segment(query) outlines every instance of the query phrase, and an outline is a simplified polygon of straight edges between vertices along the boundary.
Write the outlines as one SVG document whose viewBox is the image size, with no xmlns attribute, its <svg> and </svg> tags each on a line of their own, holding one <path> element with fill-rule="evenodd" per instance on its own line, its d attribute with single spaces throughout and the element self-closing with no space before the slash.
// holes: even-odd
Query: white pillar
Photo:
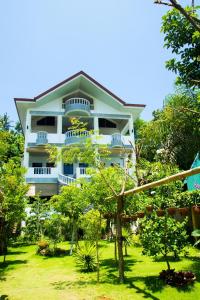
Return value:
<svg viewBox="0 0 200 300">
<path fill-rule="evenodd" d="M 29 168 L 29 151 L 28 153 L 26 148 L 24 151 L 24 152 L 23 166 L 26 168 Z"/>
<path fill-rule="evenodd" d="M 99 121 L 98 117 L 94 117 L 94 130 L 95 134 L 99 134 Z"/>
<path fill-rule="evenodd" d="M 134 136 L 134 129 L 133 124 L 133 120 L 132 116 L 129 120 L 129 132 L 131 139 L 132 142 L 135 143 Z"/>
<path fill-rule="evenodd" d="M 25 131 L 26 133 L 30 133 L 31 131 L 31 115 L 28 109 L 26 117 L 26 126 Z"/>
<path fill-rule="evenodd" d="M 57 120 L 57 134 L 62 134 L 62 115 L 58 115 Z"/>
</svg>

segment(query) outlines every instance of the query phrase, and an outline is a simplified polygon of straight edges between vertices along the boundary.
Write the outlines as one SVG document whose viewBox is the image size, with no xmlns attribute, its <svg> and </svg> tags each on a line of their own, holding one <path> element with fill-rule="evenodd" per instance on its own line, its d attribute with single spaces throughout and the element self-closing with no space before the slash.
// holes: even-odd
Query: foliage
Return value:
<svg viewBox="0 0 200 300">
<path fill-rule="evenodd" d="M 192 234 L 193 238 L 194 237 L 199 239 L 195 242 L 194 246 L 197 246 L 200 242 L 200 229 L 197 229 L 193 231 Z"/>
<path fill-rule="evenodd" d="M 95 244 L 89 242 L 85 242 L 85 243 L 77 248 L 74 254 L 77 266 L 83 271 L 86 272 L 91 272 L 95 271 L 96 267 L 96 249 Z"/>
<path fill-rule="evenodd" d="M 25 171 L 24 168 L 16 167 L 15 162 L 11 160 L 7 163 L 4 163 L 0 168 L 0 189 L 1 193 L 0 204 L 0 216 L 1 220 L 0 225 L 0 254 L 4 253 L 5 254 L 7 250 L 7 243 L 9 238 L 13 236 L 13 229 L 16 224 L 20 223 L 24 215 L 25 206 L 26 200 L 27 186 L 24 181 L 24 175 Z"/>
<path fill-rule="evenodd" d="M 137 142 L 140 146 L 141 150 L 141 157 L 151 161 L 155 159 L 164 163 L 175 163 L 182 169 L 189 169 L 200 146 L 200 133 L 199 129 L 200 113 L 200 106 L 198 100 L 198 93 L 195 93 L 188 90 L 179 90 L 174 94 L 169 96 L 165 107 L 161 110 L 154 112 L 154 119 L 142 127 L 139 132 L 140 138 Z"/>
<path fill-rule="evenodd" d="M 67 223 L 68 219 L 64 218 L 59 214 L 53 213 L 50 217 L 46 219 L 44 225 L 45 230 L 45 234 L 53 243 L 53 247 L 55 251 L 57 244 L 63 240 L 63 230 L 66 225 L 66 221 Z"/>
<path fill-rule="evenodd" d="M 200 205 L 200 192 L 199 190 L 195 190 L 193 191 L 187 191 L 177 194 L 176 199 L 176 203 L 177 207 L 190 207 L 194 205 Z"/>
<path fill-rule="evenodd" d="M 65 216 L 65 217 L 69 217 L 70 222 L 71 240 L 71 247 L 70 254 L 72 254 L 74 243 L 77 243 L 78 239 L 78 221 L 80 217 L 84 212 L 87 208 L 89 204 L 88 200 L 84 195 L 81 188 L 76 185 L 71 185 L 67 186 L 63 186 L 59 195 L 54 195 L 51 199 L 51 203 L 55 211 L 59 212 Z"/>
<path fill-rule="evenodd" d="M 91 241 L 95 241 L 101 237 L 101 232 L 105 230 L 105 226 L 106 224 L 105 220 L 101 220 L 102 217 L 101 216 L 98 210 L 90 209 L 92 210 L 90 210 L 81 216 L 80 221 L 80 228 L 82 228 L 84 232 L 84 238 Z"/>
<path fill-rule="evenodd" d="M 164 39 L 165 43 L 165 47 L 172 50 L 174 57 L 166 62 L 167 69 L 172 71 L 178 74 L 177 80 L 177 84 L 185 84 L 191 87 L 195 86 L 200 86 L 200 32 L 196 30 L 192 24 L 176 9 L 172 9 L 166 13 L 163 17 L 162 27 L 162 31 L 166 37 Z M 190 16 L 198 18 L 198 14 L 194 12 L 193 8 L 188 7 L 184 9 Z"/>
<path fill-rule="evenodd" d="M 25 225 L 24 231 L 24 235 L 25 239 L 28 239 L 33 242 L 40 240 L 44 235 L 44 229 L 45 231 L 44 225 L 45 219 L 49 218 L 50 210 L 50 206 L 46 199 L 42 199 L 39 195 L 37 195 L 31 200 L 33 201 L 27 208 L 26 226 Z M 31 211 L 28 213 L 29 209 Z"/>
<path fill-rule="evenodd" d="M 143 248 L 143 254 L 155 257 L 162 254 L 167 264 L 169 270 L 170 268 L 168 255 L 173 252 L 177 255 L 183 252 L 188 243 L 187 240 L 188 237 L 185 228 L 187 220 L 180 222 L 172 218 L 166 216 L 160 218 L 154 215 L 150 217 L 143 220 L 141 224 L 142 227 L 141 240 Z"/>
</svg>

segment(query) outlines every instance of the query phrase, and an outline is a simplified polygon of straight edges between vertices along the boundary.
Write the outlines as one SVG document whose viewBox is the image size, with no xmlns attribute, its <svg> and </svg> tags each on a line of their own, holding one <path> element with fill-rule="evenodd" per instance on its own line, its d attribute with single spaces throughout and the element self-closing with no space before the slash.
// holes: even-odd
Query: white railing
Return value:
<svg viewBox="0 0 200 300">
<path fill-rule="evenodd" d="M 47 144 L 48 143 L 47 136 L 47 132 L 45 131 L 38 131 L 37 134 L 36 143 L 39 144 Z"/>
<path fill-rule="evenodd" d="M 67 131 L 66 134 L 66 138 L 75 137 L 89 137 L 90 135 L 89 131 L 85 130 L 84 131 L 78 130 L 69 130 L 71 131 Z"/>
<path fill-rule="evenodd" d="M 58 180 L 61 184 L 70 185 L 68 184 L 73 184 L 75 181 L 75 179 L 71 177 L 61 174 L 59 174 L 58 176 Z"/>
<path fill-rule="evenodd" d="M 51 174 L 51 168 L 49 167 L 34 167 L 34 174 L 41 175 L 47 175 Z"/>
<path fill-rule="evenodd" d="M 80 175 L 85 175 L 86 173 L 86 167 L 80 167 Z"/>
<path fill-rule="evenodd" d="M 88 106 L 90 106 L 90 101 L 86 99 L 82 98 L 72 98 L 68 100 L 65 102 L 65 105 L 78 104 L 82 104 Z"/>
<path fill-rule="evenodd" d="M 113 136 L 112 137 L 111 146 L 114 147 L 119 147 L 123 146 L 122 137 L 123 136 L 119 133 L 115 133 L 111 135 Z"/>
<path fill-rule="evenodd" d="M 67 131 L 66 134 L 65 144 L 79 143 L 83 141 L 84 141 L 84 139 L 90 136 L 90 135 L 89 131 L 85 130 L 86 131 L 76 130 L 69 130 L 71 131 Z"/>
<path fill-rule="evenodd" d="M 53 167 L 30 167 L 27 169 L 26 178 L 45 178 L 43 177 L 52 178 L 57 178 L 58 171 L 56 167 L 52 168 Z"/>
<path fill-rule="evenodd" d="M 88 174 L 87 173 L 87 167 L 77 167 L 76 170 L 76 177 L 77 179 L 83 177 L 88 177 L 89 179 L 90 175 Z"/>
</svg>

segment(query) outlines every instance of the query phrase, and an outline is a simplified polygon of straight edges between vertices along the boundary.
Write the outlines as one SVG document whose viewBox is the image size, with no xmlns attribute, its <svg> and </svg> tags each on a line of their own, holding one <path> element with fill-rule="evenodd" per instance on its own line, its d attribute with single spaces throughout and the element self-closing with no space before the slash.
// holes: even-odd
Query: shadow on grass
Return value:
<svg viewBox="0 0 200 300">
<path fill-rule="evenodd" d="M 9 300 L 8 295 L 0 295 L 0 300 Z"/>
<path fill-rule="evenodd" d="M 184 269 L 186 270 L 193 271 L 191 272 L 195 273 L 196 277 L 196 281 L 199 282 L 200 282 L 200 255 L 199 257 L 197 256 L 190 256 L 192 257 L 187 257 L 187 260 L 188 258 L 191 262 L 191 264 L 186 268 Z"/>
<path fill-rule="evenodd" d="M 22 264 L 26 264 L 27 262 L 27 260 L 8 260 L 5 262 L 0 262 L 0 281 L 5 281 L 6 279 L 6 273 L 11 270 L 14 269 L 15 269 L 16 266 Z M 1 297 L 0 299 L 1 300 Z"/>
<path fill-rule="evenodd" d="M 22 251 L 13 251 L 9 250 L 7 254 L 8 255 L 18 255 L 27 253 L 28 252 Z"/>
</svg>

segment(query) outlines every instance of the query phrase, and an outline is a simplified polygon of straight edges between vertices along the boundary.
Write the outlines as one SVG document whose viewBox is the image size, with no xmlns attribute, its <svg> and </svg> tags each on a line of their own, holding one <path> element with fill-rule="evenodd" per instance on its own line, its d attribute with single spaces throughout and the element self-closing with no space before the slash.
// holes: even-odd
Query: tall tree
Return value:
<svg viewBox="0 0 200 300">
<path fill-rule="evenodd" d="M 15 162 L 11 160 L 8 162 L 3 164 L 0 168 L 0 191 L 1 189 L 0 205 L 0 255 L 6 255 L 7 249 L 7 243 L 10 236 L 12 236 L 12 232 L 13 226 L 21 221 L 24 213 L 25 207 L 25 196 L 27 192 L 27 185 L 25 184 L 24 177 L 25 169 L 20 167 L 16 167 Z"/>
<path fill-rule="evenodd" d="M 200 20 L 197 15 L 195 15 L 191 14 L 194 13 L 195 9 L 195 2 L 196 1 L 192 0 L 191 3 L 192 10 L 188 11 L 187 10 L 187 9 L 182 6 L 177 0 L 165 0 L 167 1 L 159 0 L 154 0 L 155 5 L 156 4 L 159 4 L 171 7 L 175 9 L 187 19 L 190 24 L 194 27 L 194 29 L 200 32 Z"/>
<path fill-rule="evenodd" d="M 191 164 L 193 161 L 194 157 L 200 148 L 200 133 L 199 129 L 200 121 L 200 105 L 198 101 L 198 93 L 180 92 L 178 91 L 176 94 L 170 95 L 167 99 L 165 107 L 161 110 L 154 111 L 154 119 L 143 126 L 140 130 L 140 138 L 137 142 L 142 145 L 141 155 L 148 160 L 153 161 L 158 155 L 164 157 L 166 162 L 178 163 L 179 167 L 185 169 L 190 168 Z"/>
<path fill-rule="evenodd" d="M 164 46 L 172 51 L 174 57 L 166 62 L 167 69 L 172 71 L 179 75 L 176 80 L 177 84 L 185 84 L 190 87 L 199 86 L 200 88 L 200 33 L 191 25 L 187 19 L 176 10 L 175 9 L 170 11 L 165 15 L 163 17 L 162 27 L 162 31 L 165 36 L 165 42 Z M 185 9 L 190 13 L 191 8 Z"/>
</svg>

